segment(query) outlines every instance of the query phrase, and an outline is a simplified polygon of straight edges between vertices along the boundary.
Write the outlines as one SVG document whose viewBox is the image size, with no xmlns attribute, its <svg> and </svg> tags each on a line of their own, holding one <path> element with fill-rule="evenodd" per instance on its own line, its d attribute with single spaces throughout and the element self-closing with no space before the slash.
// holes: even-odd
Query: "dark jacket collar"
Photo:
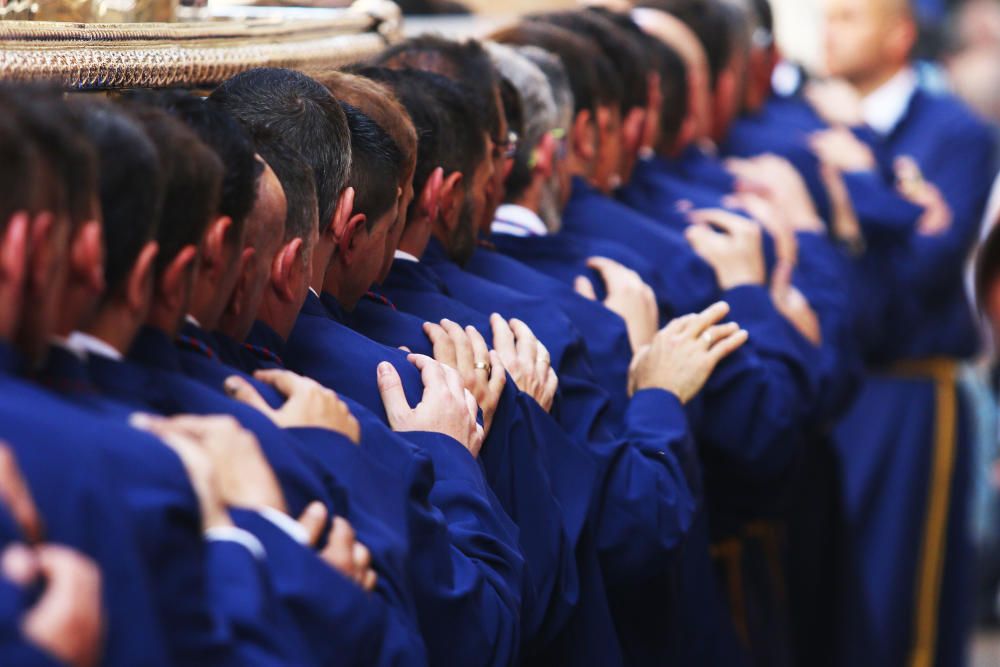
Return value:
<svg viewBox="0 0 1000 667">
<path fill-rule="evenodd" d="M 258 358 L 265 362 L 269 361 L 284 368 L 284 359 L 287 342 L 269 326 L 259 320 L 254 322 L 245 344 L 246 349 L 253 353 Z"/>
<path fill-rule="evenodd" d="M 409 290 L 421 292 L 434 292 L 448 294 L 447 289 L 444 283 L 430 267 L 421 262 L 415 262 L 406 260 L 397 259 L 393 261 L 389 275 L 383 283 L 382 288 L 389 291 L 396 289 L 401 290 Z"/>
<path fill-rule="evenodd" d="M 25 364 L 23 358 L 17 350 L 12 346 L 6 342 L 0 340 L 0 372 L 7 375 L 16 375 L 21 373 L 24 369 Z"/>
<path fill-rule="evenodd" d="M 140 331 L 127 355 L 128 359 L 141 365 L 178 372 L 182 371 L 178 352 L 170 338 L 164 331 L 145 326 Z"/>
</svg>

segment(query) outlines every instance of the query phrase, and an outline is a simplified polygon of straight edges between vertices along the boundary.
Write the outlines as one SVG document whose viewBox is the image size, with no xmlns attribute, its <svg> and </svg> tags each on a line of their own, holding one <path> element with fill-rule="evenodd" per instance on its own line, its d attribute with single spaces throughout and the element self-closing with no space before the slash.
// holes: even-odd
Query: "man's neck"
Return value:
<svg viewBox="0 0 1000 667">
<path fill-rule="evenodd" d="M 112 305 L 100 310 L 91 325 L 83 329 L 85 333 L 105 343 L 123 355 L 127 352 L 139 330 L 141 326 L 131 321 L 131 317 L 126 313 Z"/>
<path fill-rule="evenodd" d="M 398 249 L 411 255 L 418 258 L 422 257 L 426 249 L 429 238 L 428 230 L 430 226 L 430 221 L 425 220 L 408 222 L 407 227 L 404 231 L 401 237 L 398 245 Z"/>
<path fill-rule="evenodd" d="M 312 261 L 313 272 L 309 283 L 312 288 L 318 292 L 322 292 L 329 272 L 333 270 L 331 266 L 334 254 L 334 248 L 330 245 L 321 240 L 317 242 L 313 252 Z"/>
<path fill-rule="evenodd" d="M 505 203 L 513 204 L 530 210 L 537 214 L 541 214 L 541 207 L 543 184 L 534 180 L 521 196 Z"/>
<path fill-rule="evenodd" d="M 292 311 L 291 306 L 266 295 L 257 313 L 256 319 L 271 328 L 284 340 L 288 339 L 294 326 L 296 318 L 301 307 Z"/>
<path fill-rule="evenodd" d="M 862 98 L 866 97 L 880 88 L 907 67 L 907 62 L 894 67 L 888 66 L 873 73 L 869 76 L 859 77 L 849 81 Z"/>
</svg>

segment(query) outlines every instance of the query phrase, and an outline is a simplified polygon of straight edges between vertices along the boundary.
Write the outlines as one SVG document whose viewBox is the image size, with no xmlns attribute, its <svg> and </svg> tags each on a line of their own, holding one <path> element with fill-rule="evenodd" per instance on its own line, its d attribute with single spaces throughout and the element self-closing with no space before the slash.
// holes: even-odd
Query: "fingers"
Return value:
<svg viewBox="0 0 1000 667">
<path fill-rule="evenodd" d="M 457 363 L 452 367 L 461 370 L 471 371 L 476 360 L 472 345 L 467 333 L 456 323 L 446 319 L 441 321 L 441 326 L 447 334 L 452 342 L 455 352 L 455 358 Z M 485 360 L 485 356 L 477 359 L 479 360 Z"/>
<path fill-rule="evenodd" d="M 491 366 L 491 374 L 489 382 L 490 395 L 499 398 L 506 384 L 506 371 L 501 358 L 495 350 L 492 350 L 487 353 Z"/>
<path fill-rule="evenodd" d="M 29 489 L 21 473 L 13 452 L 6 443 L 0 443 L 0 500 L 7 508 L 28 542 L 33 543 L 40 541 L 42 534 L 42 521 L 33 500 Z"/>
<path fill-rule="evenodd" d="M 551 357 L 546 347 L 540 342 L 538 342 L 536 355 L 535 366 L 534 364 L 536 376 L 540 379 L 539 382 L 542 383 L 542 378 L 547 378 L 548 371 L 551 370 Z"/>
<path fill-rule="evenodd" d="M 364 575 L 362 583 L 362 588 L 367 592 L 373 591 L 376 587 L 378 579 L 377 575 L 374 569 L 369 569 Z"/>
<path fill-rule="evenodd" d="M 478 416 L 478 404 L 475 398 L 470 391 L 464 389 L 464 395 L 465 403 L 471 419 L 475 421 Z"/>
<path fill-rule="evenodd" d="M 694 211 L 689 214 L 689 219 L 697 224 L 710 224 L 722 229 L 725 232 L 729 234 L 735 234 L 745 229 L 747 225 L 752 223 L 742 216 L 720 209 L 703 209 Z"/>
<path fill-rule="evenodd" d="M 717 364 L 745 344 L 749 338 L 749 334 L 746 330 L 738 329 L 738 330 L 713 344 L 708 353 L 713 357 L 713 365 Z"/>
<path fill-rule="evenodd" d="M 457 367 L 456 351 L 453 340 L 446 330 L 440 325 L 429 322 L 425 322 L 423 326 L 423 330 L 430 340 L 433 348 L 434 358 L 439 362 L 452 367 Z"/>
<path fill-rule="evenodd" d="M 306 532 L 308 544 L 313 547 L 317 546 L 319 542 L 326 524 L 328 513 L 324 504 L 318 501 L 312 501 L 305 509 L 298 519 L 298 522 Z"/>
<path fill-rule="evenodd" d="M 355 541 L 355 534 L 353 528 L 348 521 L 341 517 L 335 516 L 333 521 L 333 525 L 330 532 L 327 546 L 323 552 L 324 560 L 346 577 L 352 580 L 356 580 L 354 570 L 354 556 L 353 549 Z"/>
<path fill-rule="evenodd" d="M 421 371 L 421 375 L 425 389 L 429 387 L 445 385 L 447 381 L 445 370 L 446 367 L 427 356 L 418 354 L 411 354 L 407 356 L 407 360 L 414 365 L 417 369 Z"/>
<path fill-rule="evenodd" d="M 467 326 L 464 331 L 471 345 L 472 351 L 472 359 L 477 362 L 490 360 L 491 365 L 495 368 L 497 364 L 493 363 L 487 343 L 480 333 L 473 326 Z"/>
<path fill-rule="evenodd" d="M 540 404 L 546 411 L 550 410 L 553 404 L 556 393 L 558 389 L 558 377 L 556 373 L 553 369 L 549 368 L 542 394 Z"/>
<path fill-rule="evenodd" d="M 381 397 L 390 425 L 395 429 L 411 411 L 411 407 L 408 402 L 403 389 L 401 379 L 398 373 L 390 362 L 381 362 L 377 368 L 377 383 Z"/>
<path fill-rule="evenodd" d="M 598 272 L 602 278 L 609 287 L 620 279 L 623 266 L 619 263 L 604 257 L 595 256 L 591 257 L 586 260 L 586 266 Z"/>
<path fill-rule="evenodd" d="M 360 542 L 356 542 L 353 549 L 354 564 L 356 576 L 356 580 L 363 590 L 370 592 L 374 589 L 377 582 L 377 576 L 372 567 L 372 561 L 370 551 L 365 545 Z"/>
<path fill-rule="evenodd" d="M 101 601 L 101 572 L 92 561 L 67 548 L 55 545 L 42 545 L 38 550 L 39 560 L 47 580 L 46 588 L 37 602 L 24 617 L 21 630 L 29 640 L 66 664 L 81 667 L 91 667 L 99 663 L 103 643 L 104 625 Z"/>
<path fill-rule="evenodd" d="M 495 313 L 490 316 L 490 322 L 493 334 L 493 346 L 500 354 L 503 359 L 510 359 L 516 356 L 516 348 L 514 335 L 509 324 L 503 317 Z"/>
<path fill-rule="evenodd" d="M 529 369 L 534 368 L 538 353 L 537 347 L 538 343 L 536 338 L 531 330 L 525 323 L 515 318 L 510 320 L 510 326 L 516 338 L 516 343 L 517 355 L 521 361 L 525 369 Z"/>
<path fill-rule="evenodd" d="M 772 295 L 778 295 L 779 297 L 787 292 L 791 285 L 793 272 L 793 266 L 787 262 L 778 262 L 775 267 L 772 277 Z"/>
<path fill-rule="evenodd" d="M 701 336 L 709 327 L 721 321 L 729 313 L 730 309 L 729 305 L 725 302 L 720 301 L 714 304 L 694 317 L 691 322 L 690 329 L 690 333 L 695 337 Z"/>
<path fill-rule="evenodd" d="M 259 370 L 254 373 L 255 378 L 274 387 L 286 397 L 290 397 L 301 385 L 302 378 L 298 375 L 290 371 L 279 369 L 271 369 L 267 370 Z"/>
<path fill-rule="evenodd" d="M 229 396 L 256 409 L 261 412 L 268 415 L 272 413 L 272 408 L 252 385 L 244 379 L 238 376 L 232 376 L 227 378 L 224 384 L 224 389 Z"/>
<path fill-rule="evenodd" d="M 574 289 L 576 293 L 591 301 L 597 301 L 597 295 L 593 284 L 589 278 L 581 275 L 576 277 L 574 281 Z"/>
<path fill-rule="evenodd" d="M 704 342 L 706 349 L 713 347 L 718 344 L 718 342 L 739 331 L 740 327 L 737 323 L 733 322 L 713 326 L 706 329 L 697 340 Z"/>
<path fill-rule="evenodd" d="M 39 563 L 34 551 L 25 545 L 18 543 L 13 543 L 0 554 L 0 573 L 12 582 L 20 586 L 27 586 L 37 579 L 40 572 Z"/>
<path fill-rule="evenodd" d="M 446 367 L 442 367 L 444 378 L 448 390 L 453 396 L 466 401 L 466 394 L 472 395 L 466 389 L 463 384 L 460 375 L 453 369 Z M 471 413 L 475 419 L 477 410 L 473 409 Z M 475 398 L 473 397 L 472 401 L 475 405 Z"/>
</svg>

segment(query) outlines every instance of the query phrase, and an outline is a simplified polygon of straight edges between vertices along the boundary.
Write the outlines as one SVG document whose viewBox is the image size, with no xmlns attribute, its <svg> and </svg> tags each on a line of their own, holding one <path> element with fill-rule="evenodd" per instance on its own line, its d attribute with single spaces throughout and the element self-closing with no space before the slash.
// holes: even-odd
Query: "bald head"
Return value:
<svg viewBox="0 0 1000 667">
<path fill-rule="evenodd" d="M 702 44 L 693 31 L 682 21 L 667 12 L 650 8 L 634 8 L 631 13 L 633 20 L 648 34 L 658 39 L 674 50 L 683 60 L 687 69 L 688 93 L 688 114 L 694 127 L 695 141 L 709 136 L 712 116 L 708 60 Z"/>
<path fill-rule="evenodd" d="M 868 94 L 890 78 L 906 65 L 917 37 L 917 28 L 910 0 L 825 0 L 825 56 L 828 73 L 845 79 L 857 88 L 860 93 Z"/>
</svg>

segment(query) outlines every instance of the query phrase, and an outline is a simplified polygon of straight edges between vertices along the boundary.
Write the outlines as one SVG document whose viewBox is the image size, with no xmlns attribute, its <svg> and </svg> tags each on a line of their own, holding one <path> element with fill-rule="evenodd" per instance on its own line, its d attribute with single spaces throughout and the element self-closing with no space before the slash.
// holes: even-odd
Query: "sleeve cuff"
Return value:
<svg viewBox="0 0 1000 667">
<path fill-rule="evenodd" d="M 279 511 L 269 507 L 264 507 L 259 509 L 255 510 L 261 517 L 267 520 L 281 530 L 300 545 L 307 546 L 309 541 L 308 536 L 304 528 L 293 518 Z"/>
<path fill-rule="evenodd" d="M 258 538 L 251 533 L 241 528 L 233 526 L 223 526 L 211 528 L 205 531 L 205 539 L 209 541 L 225 541 L 237 543 L 243 546 L 259 561 L 263 562 L 266 558 L 266 553 L 262 544 Z"/>
</svg>

